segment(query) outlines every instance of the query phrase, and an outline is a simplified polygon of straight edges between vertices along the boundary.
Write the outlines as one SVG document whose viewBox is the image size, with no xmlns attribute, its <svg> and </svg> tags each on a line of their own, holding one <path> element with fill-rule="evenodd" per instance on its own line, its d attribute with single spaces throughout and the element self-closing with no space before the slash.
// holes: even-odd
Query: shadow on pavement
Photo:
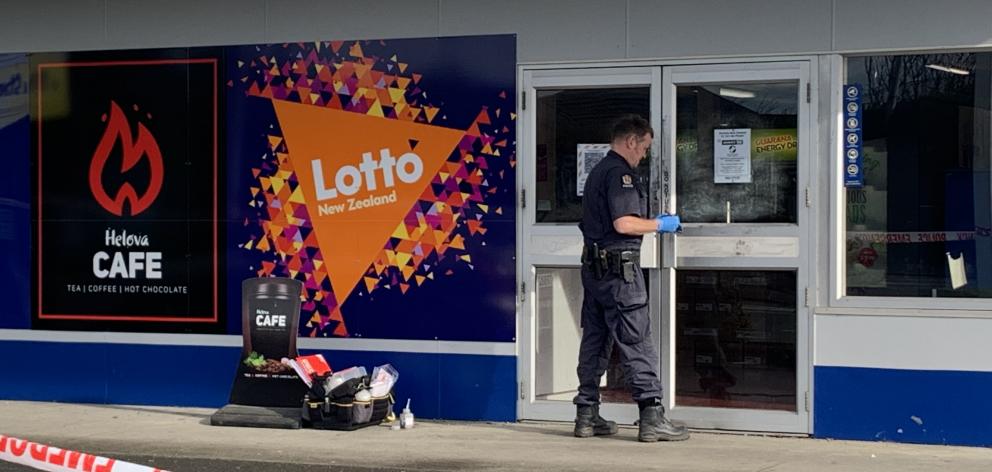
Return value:
<svg viewBox="0 0 992 472">
<path fill-rule="evenodd" d="M 162 414 L 167 415 L 180 416 L 205 419 L 209 422 L 210 413 L 196 413 L 185 411 L 168 410 L 167 407 L 156 407 L 129 405 L 88 404 L 84 406 L 113 410 L 131 411 L 136 412 Z"/>
</svg>

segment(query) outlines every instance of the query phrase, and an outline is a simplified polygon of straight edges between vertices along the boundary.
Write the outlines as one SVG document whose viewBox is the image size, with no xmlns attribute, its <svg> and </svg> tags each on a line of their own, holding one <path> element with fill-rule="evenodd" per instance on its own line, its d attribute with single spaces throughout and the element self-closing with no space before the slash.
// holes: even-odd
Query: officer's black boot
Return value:
<svg viewBox="0 0 992 472">
<path fill-rule="evenodd" d="M 689 439 L 689 434 L 688 429 L 684 426 L 674 424 L 664 416 L 664 406 L 657 399 L 641 405 L 640 414 L 638 440 L 642 442 L 671 441 L 679 441 Z"/>
<path fill-rule="evenodd" d="M 618 430 L 616 422 L 606 420 L 599 415 L 599 409 L 598 405 L 591 406 L 585 405 L 579 405 L 577 408 L 577 414 L 575 424 L 574 435 L 581 438 L 594 436 L 609 435 L 616 434 Z"/>
</svg>

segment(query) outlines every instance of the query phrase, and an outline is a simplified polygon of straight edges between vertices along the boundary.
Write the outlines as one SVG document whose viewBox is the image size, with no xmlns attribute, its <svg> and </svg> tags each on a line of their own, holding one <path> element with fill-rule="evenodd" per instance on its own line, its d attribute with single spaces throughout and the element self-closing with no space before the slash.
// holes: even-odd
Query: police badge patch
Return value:
<svg viewBox="0 0 992 472">
<path fill-rule="evenodd" d="M 622 184 L 623 188 L 633 188 L 633 179 L 631 175 L 630 174 L 626 174 L 622 176 Z"/>
</svg>

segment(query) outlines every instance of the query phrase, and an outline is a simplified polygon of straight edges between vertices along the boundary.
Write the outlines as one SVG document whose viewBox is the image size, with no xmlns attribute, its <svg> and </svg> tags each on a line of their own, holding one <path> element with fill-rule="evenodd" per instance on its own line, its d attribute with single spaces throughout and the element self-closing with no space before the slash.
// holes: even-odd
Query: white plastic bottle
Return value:
<svg viewBox="0 0 992 472">
<path fill-rule="evenodd" d="M 410 401 L 409 397 L 406 406 L 402 411 L 400 418 L 400 424 L 402 429 L 408 429 L 414 427 L 415 420 L 414 415 L 410 409 Z"/>
</svg>

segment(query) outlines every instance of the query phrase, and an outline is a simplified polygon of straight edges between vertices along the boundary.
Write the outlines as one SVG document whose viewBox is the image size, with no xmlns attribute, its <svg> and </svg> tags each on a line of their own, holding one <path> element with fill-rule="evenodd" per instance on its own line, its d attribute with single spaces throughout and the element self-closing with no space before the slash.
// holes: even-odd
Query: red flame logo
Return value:
<svg viewBox="0 0 992 472">
<path fill-rule="evenodd" d="M 138 123 L 137 139 L 132 142 L 132 134 L 130 126 L 122 110 L 115 102 L 111 101 L 111 109 L 106 129 L 92 157 L 89 169 L 89 185 L 94 197 L 99 204 L 109 212 L 122 217 L 124 202 L 128 200 L 131 216 L 137 215 L 145 210 L 154 202 L 162 187 L 164 168 L 161 152 L 154 137 L 143 124 Z M 122 175 L 140 162 L 143 156 L 147 156 L 150 167 L 150 181 L 144 194 L 139 197 L 134 187 L 126 182 L 120 187 L 115 196 L 111 197 L 103 187 L 101 177 L 114 145 L 119 139 L 123 153 L 122 163 L 120 171 Z"/>
</svg>

